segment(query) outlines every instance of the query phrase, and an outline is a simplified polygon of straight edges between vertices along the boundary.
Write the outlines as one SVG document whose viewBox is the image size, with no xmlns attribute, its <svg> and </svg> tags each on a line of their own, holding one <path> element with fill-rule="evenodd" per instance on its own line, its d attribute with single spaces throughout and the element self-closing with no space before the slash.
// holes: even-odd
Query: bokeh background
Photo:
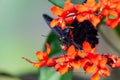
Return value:
<svg viewBox="0 0 120 80">
<path fill-rule="evenodd" d="M 50 31 L 49 27 L 48 26 L 45 22 L 42 16 L 45 12 L 46 13 L 52 16 L 50 11 L 50 7 L 53 5 L 47 0 L 0 0 L 0 80 L 37 80 L 38 74 L 39 76 L 39 70 L 34 68 L 33 67 L 33 66 L 22 59 L 22 57 L 26 57 L 33 61 L 37 60 L 36 59 L 35 52 L 42 49 L 44 45 L 43 45 Z M 117 45 L 115 44 L 120 44 L 118 34 L 116 37 L 116 31 L 115 33 L 113 29 L 112 32 L 109 28 L 105 29 L 107 28 L 104 29 L 104 25 L 100 25 L 102 26 L 100 29 L 101 31 L 98 37 L 100 42 L 98 51 L 96 52 L 106 52 L 115 53 L 116 55 L 120 55 L 119 53 L 120 47 L 119 45 L 115 46 Z M 114 70 L 112 75 L 113 75 L 111 79 L 105 79 L 108 80 L 112 80 L 116 78 L 116 80 L 120 80 L 119 74 L 120 76 L 119 69 L 118 70 Z M 78 80 L 75 76 L 74 80 Z M 27 74 L 30 74 L 30 76 L 27 76 Z M 36 77 L 36 78 L 32 78 L 32 76 Z M 111 42 L 115 42 L 116 43 L 111 43 Z M 84 80 L 88 80 L 86 79 L 81 79 Z M 114 47 L 112 46 L 110 45 L 114 45 Z"/>
<path fill-rule="evenodd" d="M 21 75 L 29 73 L 36 73 L 37 71 L 37 70 L 33 68 L 33 66 L 22 59 L 23 56 L 28 58 L 34 61 L 36 60 L 35 53 L 37 51 L 41 49 L 42 49 L 43 45 L 44 42 L 47 37 L 47 35 L 49 32 L 49 28 L 45 22 L 42 17 L 42 14 L 45 13 L 51 14 L 49 9 L 52 4 L 47 1 L 49 0 L 0 0 L 0 73 L 3 74 L 9 74 L 15 76 Z M 45 37 L 41 36 L 44 35 L 45 35 Z M 7 80 L 6 78 L 5 80 Z M 0 79 L 1 80 L 1 77 Z"/>
</svg>

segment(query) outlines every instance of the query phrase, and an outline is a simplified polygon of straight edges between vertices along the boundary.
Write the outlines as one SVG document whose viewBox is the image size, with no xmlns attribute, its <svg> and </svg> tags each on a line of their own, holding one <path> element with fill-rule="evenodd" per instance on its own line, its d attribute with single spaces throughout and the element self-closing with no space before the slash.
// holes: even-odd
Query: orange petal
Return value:
<svg viewBox="0 0 120 80">
<path fill-rule="evenodd" d="M 78 71 L 81 67 L 81 63 L 78 62 L 80 61 L 76 61 L 72 62 L 72 65 L 74 69 L 78 69 Z"/>
<path fill-rule="evenodd" d="M 71 10 L 75 7 L 74 6 L 71 2 L 70 0 L 66 0 L 64 7 L 64 10 Z"/>
<path fill-rule="evenodd" d="M 39 60 L 42 60 L 44 55 L 44 52 L 40 51 L 36 52 L 36 55 Z"/>
<path fill-rule="evenodd" d="M 92 47 L 91 53 L 94 53 L 97 49 L 97 44 L 93 49 Z"/>
<path fill-rule="evenodd" d="M 92 9 L 93 12 L 94 10 L 94 12 L 99 10 L 101 6 L 100 4 L 96 4 Z"/>
<path fill-rule="evenodd" d="M 46 66 L 46 61 L 39 61 L 41 62 L 37 62 L 33 63 L 34 67 L 39 68 L 44 67 L 42 66 Z"/>
<path fill-rule="evenodd" d="M 99 62 L 101 68 L 104 68 L 106 66 L 107 62 L 107 58 L 103 57 Z"/>
<path fill-rule="evenodd" d="M 66 27 L 66 23 L 65 20 L 62 19 L 60 25 L 60 26 L 63 31 Z"/>
<path fill-rule="evenodd" d="M 48 55 L 51 51 L 50 45 L 47 43 L 46 44 L 46 51 Z"/>
<path fill-rule="evenodd" d="M 95 7 L 96 1 L 97 0 L 87 0 L 86 5 L 88 8 L 91 7 Z"/>
<path fill-rule="evenodd" d="M 95 28 L 100 22 L 101 21 L 99 17 L 94 15 L 93 13 L 90 18 L 90 20 L 92 23 Z"/>
<path fill-rule="evenodd" d="M 56 24 L 57 26 L 59 22 L 59 18 L 55 18 L 57 19 L 53 19 L 50 23 L 50 25 L 52 28 L 56 26 Z"/>
<path fill-rule="evenodd" d="M 108 16 L 109 12 L 109 10 L 107 9 L 103 9 L 101 13 L 103 16 Z"/>
<path fill-rule="evenodd" d="M 86 41 L 84 41 L 82 45 L 82 47 L 85 53 L 86 52 L 90 52 L 92 48 L 91 47 L 90 43 Z"/>
<path fill-rule="evenodd" d="M 115 64 L 112 64 L 112 68 L 120 68 L 120 59 L 118 59 Z"/>
<path fill-rule="evenodd" d="M 119 0 L 108 0 L 112 3 L 116 3 L 120 2 Z"/>
<path fill-rule="evenodd" d="M 56 64 L 54 68 L 57 72 L 60 68 L 62 66 L 60 64 Z"/>
<path fill-rule="evenodd" d="M 99 75 L 104 76 L 110 76 L 110 72 L 108 68 L 106 67 L 104 68 L 103 68 L 100 70 L 98 71 L 102 74 Z"/>
<path fill-rule="evenodd" d="M 62 9 L 56 6 L 54 6 L 51 8 L 51 12 L 52 11 L 54 15 L 58 16 L 62 15 L 63 11 Z"/>
<path fill-rule="evenodd" d="M 96 65 L 92 65 L 92 66 L 87 65 L 87 68 L 85 70 L 87 74 L 90 74 L 96 72 L 98 69 Z"/>
<path fill-rule="evenodd" d="M 99 80 L 100 78 L 100 76 L 98 72 L 97 72 L 93 75 L 92 76 L 90 80 Z"/>
<path fill-rule="evenodd" d="M 114 28 L 117 27 L 118 23 L 120 22 L 118 18 L 116 19 L 108 19 L 107 17 L 106 22 L 106 23 L 110 28 Z"/>
<path fill-rule="evenodd" d="M 78 56 L 84 58 L 87 54 L 88 53 L 80 52 L 80 50 L 77 54 Z"/>
<path fill-rule="evenodd" d="M 100 2 L 106 4 L 108 1 L 109 0 L 99 0 Z"/>
<path fill-rule="evenodd" d="M 114 19 L 118 17 L 118 12 L 117 12 L 114 10 L 109 10 L 109 15 L 114 17 Z"/>
<path fill-rule="evenodd" d="M 75 47 L 72 45 L 68 48 L 67 55 L 73 55 L 75 52 Z"/>
<path fill-rule="evenodd" d="M 104 8 L 107 4 L 108 6 L 108 0 L 99 0 L 99 2 L 101 6 L 101 8 Z"/>
<path fill-rule="evenodd" d="M 111 8 L 109 9 L 114 9 L 115 8 L 116 10 L 117 4 L 115 3 L 111 3 L 109 7 Z"/>
<path fill-rule="evenodd" d="M 63 74 L 62 75 L 66 73 L 67 71 L 68 73 L 69 68 L 67 64 L 65 65 L 61 65 L 58 71 L 61 73 L 59 74 Z"/>
<path fill-rule="evenodd" d="M 48 53 L 46 52 L 44 52 L 43 57 L 44 60 L 48 60 Z"/>
<path fill-rule="evenodd" d="M 48 58 L 47 65 L 48 66 L 50 67 L 55 66 L 56 62 L 54 58 L 50 58 L 49 60 Z"/>
<path fill-rule="evenodd" d="M 60 57 L 57 59 L 56 60 L 57 63 L 61 63 L 65 61 L 66 59 L 66 57 L 64 56 L 62 57 Z"/>
<path fill-rule="evenodd" d="M 77 15 L 77 20 L 80 22 L 84 22 L 82 21 L 87 20 L 89 15 L 87 14 L 83 14 L 85 13 Z"/>
<path fill-rule="evenodd" d="M 75 17 L 68 17 L 64 20 L 69 24 L 72 24 L 73 20 L 74 22 Z"/>
<path fill-rule="evenodd" d="M 95 54 L 89 53 L 87 56 L 88 59 L 94 64 L 98 65 L 99 61 L 99 59 L 100 61 L 102 56 L 99 54 Z"/>
<path fill-rule="evenodd" d="M 34 67 L 39 68 L 40 68 L 40 63 L 39 62 L 37 63 L 32 64 L 34 65 Z"/>
<path fill-rule="evenodd" d="M 79 12 L 83 12 L 88 11 L 88 8 L 85 6 L 81 4 L 79 4 L 75 6 L 76 10 Z"/>
<path fill-rule="evenodd" d="M 119 13 L 120 11 L 120 2 L 118 3 L 116 8 Z"/>
<path fill-rule="evenodd" d="M 79 60 L 79 63 L 81 63 L 81 67 L 84 67 L 87 62 L 89 62 L 89 60 L 84 58 L 84 59 Z"/>
</svg>

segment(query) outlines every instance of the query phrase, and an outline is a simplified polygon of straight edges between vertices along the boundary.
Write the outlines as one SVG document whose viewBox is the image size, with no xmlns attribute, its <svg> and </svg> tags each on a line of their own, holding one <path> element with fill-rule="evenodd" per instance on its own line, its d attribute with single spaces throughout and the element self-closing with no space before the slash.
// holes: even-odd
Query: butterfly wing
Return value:
<svg viewBox="0 0 120 80">
<path fill-rule="evenodd" d="M 52 18 L 46 14 L 43 14 L 43 17 L 48 25 L 56 35 L 60 38 L 66 37 L 69 31 L 68 29 L 63 30 L 58 26 L 56 26 L 52 28 L 50 26 L 50 22 L 54 19 Z"/>
<path fill-rule="evenodd" d="M 63 31 L 59 26 L 56 26 L 52 28 L 50 26 L 50 22 L 54 19 L 46 14 L 43 14 L 43 17 L 48 25 L 57 36 L 59 37 L 63 44 L 67 45 L 67 47 L 70 43 L 70 41 L 68 37 L 69 33 L 69 29 L 67 28 L 66 27 Z"/>
</svg>

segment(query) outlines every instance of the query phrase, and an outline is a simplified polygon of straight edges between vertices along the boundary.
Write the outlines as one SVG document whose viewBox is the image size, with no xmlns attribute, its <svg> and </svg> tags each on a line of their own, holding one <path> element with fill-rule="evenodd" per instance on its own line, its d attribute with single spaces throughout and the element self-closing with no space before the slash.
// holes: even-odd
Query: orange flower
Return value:
<svg viewBox="0 0 120 80">
<path fill-rule="evenodd" d="M 118 0 L 99 0 L 99 1 L 101 8 L 115 8 L 118 4 L 119 2 L 120 4 L 120 1 Z"/>
<path fill-rule="evenodd" d="M 101 77 L 103 77 L 110 76 L 110 72 L 108 68 L 106 67 L 99 69 L 98 71 Z"/>
<path fill-rule="evenodd" d="M 69 63 L 65 63 L 63 64 L 56 64 L 55 66 L 55 70 L 59 72 L 59 73 L 63 75 L 64 74 L 72 69 L 72 68 Z"/>
<path fill-rule="evenodd" d="M 106 24 L 112 28 L 118 27 L 116 26 L 119 24 L 120 20 L 120 18 L 113 19 L 109 19 L 107 16 L 106 20 Z"/>
<path fill-rule="evenodd" d="M 96 51 L 97 47 L 97 44 L 93 49 L 91 46 L 89 42 L 85 41 L 84 40 L 82 47 L 83 51 L 86 53 L 94 53 Z"/>
<path fill-rule="evenodd" d="M 39 61 L 40 62 L 34 63 L 32 64 L 36 67 L 42 67 L 46 65 L 48 60 L 48 56 L 51 50 L 50 47 L 48 43 L 46 43 L 46 52 L 44 52 L 40 51 L 36 52 L 36 55 Z"/>
<path fill-rule="evenodd" d="M 59 62 L 60 63 L 68 61 L 68 62 L 73 60 L 74 59 L 75 59 L 77 52 L 75 49 L 75 48 L 72 44 L 68 49 L 66 55 L 58 57 L 56 60 L 56 62 Z"/>
<path fill-rule="evenodd" d="M 104 10 L 100 13 L 105 16 L 106 16 L 106 24 L 112 28 L 114 28 L 119 24 L 120 20 L 120 16 L 118 12 L 113 9 L 109 10 L 110 9 L 102 9 Z"/>
<path fill-rule="evenodd" d="M 74 46 L 72 45 L 68 48 L 67 53 L 66 55 L 72 58 L 73 59 L 74 59 L 77 53 L 77 51 L 76 51 Z"/>
<path fill-rule="evenodd" d="M 57 64 L 58 63 L 55 67 L 55 71 L 56 70 L 62 74 L 66 73 L 67 72 L 72 69 L 79 69 L 83 67 L 84 67 L 84 66 L 88 61 L 88 60 L 83 58 L 78 55 L 79 51 L 75 49 L 75 48 L 72 44 L 68 49 L 66 55 L 58 57 L 56 60 Z M 64 67 L 64 68 L 63 69 L 63 67 Z M 64 69 L 65 69 L 65 70 L 64 71 Z"/>
<path fill-rule="evenodd" d="M 93 74 L 90 80 L 99 80 L 100 79 L 100 75 L 97 71 L 94 75 Z"/>
<path fill-rule="evenodd" d="M 60 74 L 64 74 L 73 68 L 76 69 L 80 68 L 80 66 L 78 65 L 80 65 L 78 61 L 74 61 L 75 57 L 76 57 L 77 51 L 76 51 L 74 46 L 72 44 L 68 49 L 66 55 L 58 57 L 56 60 L 56 62 L 59 64 L 55 65 L 55 71 L 56 69 L 59 73 L 60 71 Z"/>
<path fill-rule="evenodd" d="M 83 22 L 84 20 L 88 20 L 92 22 L 92 23 L 95 27 L 99 24 L 97 23 L 100 23 L 101 17 L 94 14 L 96 12 L 100 9 L 100 5 L 95 2 L 97 1 L 93 0 L 87 0 L 87 2 L 83 4 L 80 4 L 76 5 L 76 10 L 77 10 L 79 14 L 78 13 L 77 18 L 79 22 Z"/>
<path fill-rule="evenodd" d="M 78 70 L 82 68 L 84 69 L 87 74 L 92 74 L 91 80 L 99 80 L 100 78 L 101 77 L 110 76 L 110 72 L 108 68 L 107 69 L 107 65 L 108 65 L 113 68 L 120 68 L 120 58 L 119 60 L 118 56 L 106 54 L 94 54 L 94 53 L 96 49 L 92 48 L 91 47 L 90 42 L 89 44 L 86 40 L 83 44 L 83 50 L 78 50 L 72 45 L 68 48 L 66 53 L 65 55 L 52 58 L 48 58 L 48 54 L 49 55 L 51 50 L 49 45 L 46 42 L 46 52 L 39 51 L 36 53 L 37 59 L 38 57 L 38 62 L 33 62 L 28 59 L 23 57 L 23 59 L 24 59 L 30 63 L 34 65 L 34 67 L 40 68 L 44 66 L 52 67 L 61 74 L 64 74 L 69 71 L 73 69 L 78 69 Z"/>
<path fill-rule="evenodd" d="M 119 56 L 113 55 L 105 54 L 102 56 L 105 56 L 108 60 L 107 64 L 111 67 L 114 68 L 120 68 L 120 58 L 117 57 Z"/>
<path fill-rule="evenodd" d="M 99 63 L 99 59 L 100 61 L 102 57 L 100 54 L 96 54 L 88 53 L 87 57 L 90 61 L 92 63 L 96 65 L 100 64 Z"/>
<path fill-rule="evenodd" d="M 25 60 L 34 65 L 34 67 L 40 68 L 45 66 L 52 67 L 61 74 L 64 74 L 69 71 L 73 69 L 79 69 L 83 68 L 87 75 L 88 74 L 92 74 L 91 80 L 98 80 L 102 77 L 106 76 L 110 76 L 110 72 L 108 68 L 107 69 L 107 65 L 113 68 L 120 68 L 120 60 L 118 57 L 118 56 L 106 54 L 99 54 L 101 53 L 94 54 L 97 48 L 97 44 L 93 49 L 92 46 L 88 41 L 84 41 L 82 44 L 82 50 L 80 44 L 80 50 L 78 49 L 76 45 L 71 45 L 75 43 L 74 40 L 72 41 L 73 37 L 75 36 L 72 34 L 76 32 L 72 32 L 74 27 L 70 26 L 65 26 L 68 24 L 73 25 L 71 24 L 74 20 L 78 20 L 79 22 L 83 22 L 84 20 L 88 20 L 96 27 L 100 22 L 103 17 L 106 17 L 106 24 L 110 26 L 111 28 L 115 28 L 120 22 L 120 1 L 118 0 L 101 0 L 97 1 L 100 3 L 96 3 L 96 0 L 86 0 L 86 3 L 81 4 L 77 4 L 75 7 L 70 1 L 71 0 L 66 0 L 65 5 L 64 3 L 64 8 L 62 8 L 55 6 L 52 7 L 51 10 L 52 11 L 54 15 L 59 16 L 59 17 L 52 20 L 50 24 L 52 28 L 56 26 L 58 26 L 63 30 L 66 28 L 70 28 L 68 33 L 68 37 L 66 38 L 70 37 L 70 46 L 68 45 L 67 47 L 63 46 L 62 47 L 63 50 L 67 53 L 61 56 L 60 56 L 49 58 L 49 55 L 51 51 L 51 49 L 48 43 L 46 43 L 46 50 L 45 52 L 41 51 L 36 52 L 36 56 L 37 56 L 38 60 L 37 62 L 33 62 L 28 59 L 23 57 Z M 97 33 L 93 31 L 93 35 L 97 35 Z M 79 28 L 79 25 L 78 26 Z"/>
<path fill-rule="evenodd" d="M 73 19 L 74 21 L 75 15 L 74 17 L 75 11 L 74 5 L 69 1 L 71 0 L 66 0 L 65 4 L 63 9 L 56 6 L 54 6 L 51 8 L 51 12 L 52 11 L 54 15 L 59 16 L 59 18 L 57 18 L 52 21 L 51 20 L 50 26 L 51 24 L 51 27 L 59 26 L 62 28 L 60 29 L 65 29 L 66 27 L 66 23 L 72 23 Z"/>
<path fill-rule="evenodd" d="M 91 77 L 91 80 L 99 80 L 100 77 L 109 76 L 110 76 L 110 72 L 108 68 L 106 67 L 107 65 L 108 59 L 106 57 L 99 54 L 91 54 L 87 55 L 87 57 L 89 61 L 86 65 L 85 63 L 84 70 L 87 71 L 85 72 L 89 74 L 90 73 L 94 75 Z M 96 73 L 94 74 L 92 73 Z"/>
<path fill-rule="evenodd" d="M 36 55 L 38 59 L 38 62 L 33 62 L 28 59 L 23 57 L 23 59 L 24 59 L 30 63 L 34 65 L 34 67 L 40 68 L 44 66 L 53 66 L 57 63 L 56 62 L 55 60 L 51 58 L 49 60 L 48 55 L 49 55 L 51 51 L 50 47 L 48 43 L 46 43 L 46 52 L 44 52 L 40 51 L 36 52 Z"/>
<path fill-rule="evenodd" d="M 115 63 L 111 64 L 111 67 L 114 68 L 120 68 L 120 59 L 117 59 Z"/>
<path fill-rule="evenodd" d="M 84 70 L 85 70 L 87 74 L 91 74 L 95 73 L 98 69 L 99 68 L 95 65 L 89 62 L 84 66 Z"/>
<path fill-rule="evenodd" d="M 120 12 L 120 8 L 119 4 L 120 6 L 120 1 L 118 0 L 101 0 L 99 1 L 101 6 L 101 10 L 102 10 L 100 14 L 106 17 L 106 24 L 112 28 L 114 28 L 119 24 L 120 20 L 120 14 L 119 16 Z"/>
<path fill-rule="evenodd" d="M 99 60 L 99 64 L 98 64 L 100 68 L 102 68 L 106 67 L 106 65 L 108 61 L 108 59 L 106 57 L 102 56 L 103 57 Z"/>
</svg>

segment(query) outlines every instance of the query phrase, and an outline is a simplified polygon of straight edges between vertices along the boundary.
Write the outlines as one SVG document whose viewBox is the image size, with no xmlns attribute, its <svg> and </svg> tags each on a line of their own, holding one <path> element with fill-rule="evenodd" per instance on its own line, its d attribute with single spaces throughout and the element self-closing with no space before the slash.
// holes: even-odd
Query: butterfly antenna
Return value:
<svg viewBox="0 0 120 80">
<path fill-rule="evenodd" d="M 23 57 L 21 58 L 25 60 L 28 62 L 33 64 L 35 62 L 33 62 L 27 58 Z"/>
</svg>

